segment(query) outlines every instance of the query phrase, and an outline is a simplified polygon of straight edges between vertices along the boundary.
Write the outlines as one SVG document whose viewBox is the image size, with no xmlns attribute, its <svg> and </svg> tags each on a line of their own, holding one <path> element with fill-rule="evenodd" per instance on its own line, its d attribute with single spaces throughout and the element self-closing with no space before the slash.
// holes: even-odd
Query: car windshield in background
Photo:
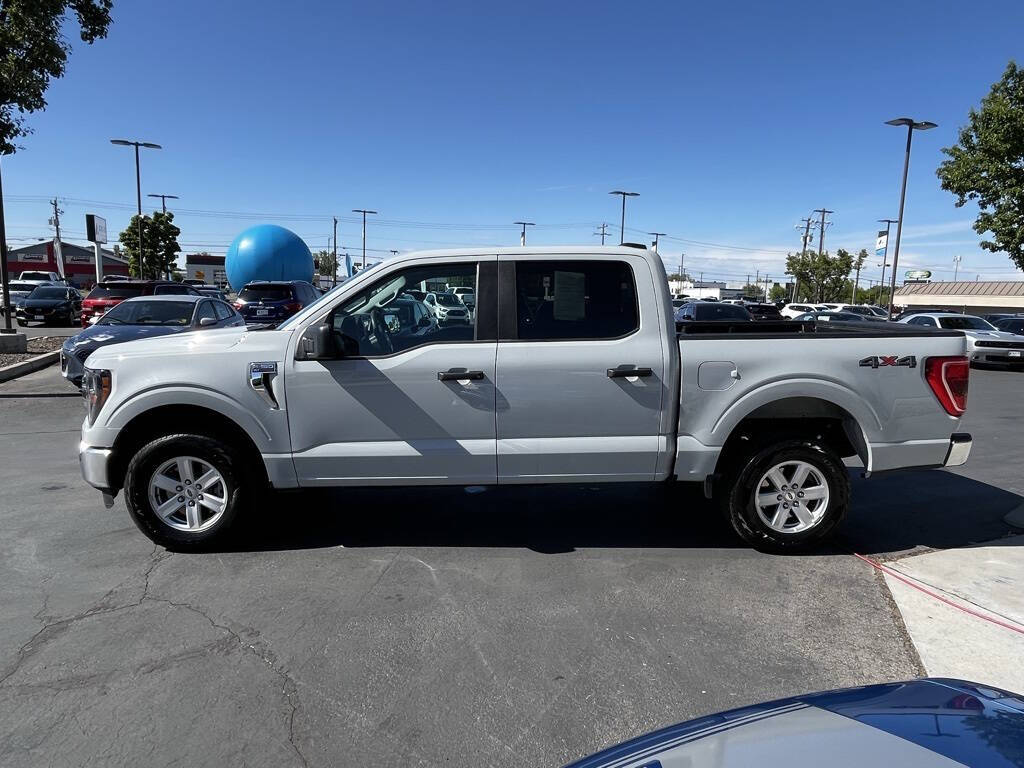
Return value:
<svg viewBox="0 0 1024 768">
<path fill-rule="evenodd" d="M 735 305 L 713 302 L 695 304 L 695 320 L 748 320 L 752 319 L 751 314 L 743 307 Z"/>
<path fill-rule="evenodd" d="M 61 287 L 39 286 L 32 291 L 28 298 L 35 299 L 67 299 L 67 289 Z"/>
<path fill-rule="evenodd" d="M 140 300 L 123 302 L 114 307 L 104 315 L 98 324 L 103 325 L 150 325 L 185 326 L 190 324 L 195 306 L 195 302 L 172 301 Z"/>
<path fill-rule="evenodd" d="M 86 299 L 127 298 L 139 296 L 143 294 L 143 286 L 140 284 L 99 284 L 93 288 Z"/>
<path fill-rule="evenodd" d="M 951 316 L 939 318 L 939 326 L 945 329 L 964 330 L 996 330 L 994 326 L 981 318 L 970 316 Z"/>
<path fill-rule="evenodd" d="M 439 305 L 446 306 L 457 306 L 461 303 L 455 294 L 442 293 L 436 295 L 436 300 Z"/>
<path fill-rule="evenodd" d="M 237 295 L 241 301 L 250 302 L 262 301 L 266 302 L 271 301 L 282 301 L 292 299 L 293 295 L 291 286 L 273 285 L 251 285 L 246 287 Z"/>
</svg>

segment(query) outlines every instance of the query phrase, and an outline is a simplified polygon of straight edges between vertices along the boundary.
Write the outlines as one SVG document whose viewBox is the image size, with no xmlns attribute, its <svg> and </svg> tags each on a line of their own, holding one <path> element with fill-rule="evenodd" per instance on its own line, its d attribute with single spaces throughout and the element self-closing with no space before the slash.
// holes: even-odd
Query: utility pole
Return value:
<svg viewBox="0 0 1024 768">
<path fill-rule="evenodd" d="M 660 236 L 665 236 L 667 233 L 652 232 L 648 232 L 649 235 L 653 235 L 655 239 L 653 245 L 653 249 L 655 253 L 658 253 L 658 245 Z"/>
<path fill-rule="evenodd" d="M 333 263 L 332 274 L 332 288 L 337 285 L 336 279 L 337 275 L 337 231 L 338 219 L 335 215 L 333 218 L 333 244 L 332 259 Z"/>
<path fill-rule="evenodd" d="M 162 203 L 162 211 L 165 215 L 167 212 L 166 199 L 181 199 L 175 195 L 159 194 L 155 194 L 151 193 L 146 196 L 153 198 L 160 198 Z"/>
<path fill-rule="evenodd" d="M 681 281 L 685 279 L 685 271 L 684 267 L 685 263 L 685 253 L 681 253 L 680 258 L 680 277 Z"/>
<path fill-rule="evenodd" d="M 513 223 L 522 227 L 521 232 L 521 246 L 526 246 L 526 227 L 536 225 L 532 222 L 522 221 L 517 221 Z"/>
<path fill-rule="evenodd" d="M 956 282 L 957 278 L 959 265 L 962 259 L 962 255 L 957 255 L 953 257 L 954 265 L 954 282 Z"/>
<path fill-rule="evenodd" d="M 58 206 L 57 198 L 56 197 L 50 201 L 53 208 L 53 216 L 50 221 L 51 225 L 55 227 L 54 252 L 55 260 L 59 277 L 65 278 L 65 266 L 63 258 L 61 237 L 60 232 L 60 214 L 64 212 Z"/>
<path fill-rule="evenodd" d="M 608 224 L 603 222 L 600 226 L 600 231 L 593 233 L 595 237 L 596 236 L 601 236 L 601 244 L 605 246 L 605 239 L 607 234 L 607 230 Z"/>
<path fill-rule="evenodd" d="M 801 242 L 801 265 L 806 255 L 807 245 L 810 240 L 810 227 L 813 220 L 809 217 L 800 220 L 804 223 L 804 233 Z M 794 284 L 791 302 L 797 301 L 798 294 L 799 280 L 798 276 L 794 274 Z"/>
<path fill-rule="evenodd" d="M 632 197 L 639 196 L 639 193 L 619 190 L 608 192 L 612 195 L 621 195 L 622 197 L 621 219 L 620 230 L 620 245 L 625 242 L 624 237 L 625 207 L 626 209 L 626 197 Z"/>
<path fill-rule="evenodd" d="M 815 209 L 813 213 L 820 213 L 820 222 L 819 245 L 819 257 L 823 257 L 824 253 L 824 232 L 826 224 L 825 219 L 826 215 L 835 212 L 830 210 L 822 208 L 823 209 Z M 820 300 L 820 286 L 819 286 L 815 296 L 815 300 Z"/>
<path fill-rule="evenodd" d="M 769 288 L 770 280 L 768 275 L 766 274 L 765 280 L 764 303 L 768 303 L 769 299 Z"/>
<path fill-rule="evenodd" d="M 161 145 L 149 142 L 132 141 L 121 139 L 110 139 L 111 143 L 120 146 L 134 146 L 137 193 L 137 208 L 138 222 L 137 226 L 138 244 L 138 269 L 140 278 L 145 278 L 143 252 L 143 232 L 141 198 L 141 184 L 139 151 L 140 147 L 152 149 L 162 149 Z"/>
<path fill-rule="evenodd" d="M 851 295 L 851 299 L 850 303 L 855 305 L 856 292 L 859 281 L 859 276 L 862 265 L 858 256 L 858 262 L 856 270 L 856 274 L 852 292 Z"/>
<path fill-rule="evenodd" d="M 366 264 L 365 260 L 366 256 L 366 214 L 377 215 L 377 211 L 365 209 L 352 209 L 352 212 L 361 213 L 362 215 L 362 260 L 361 269 L 366 269 Z"/>
</svg>

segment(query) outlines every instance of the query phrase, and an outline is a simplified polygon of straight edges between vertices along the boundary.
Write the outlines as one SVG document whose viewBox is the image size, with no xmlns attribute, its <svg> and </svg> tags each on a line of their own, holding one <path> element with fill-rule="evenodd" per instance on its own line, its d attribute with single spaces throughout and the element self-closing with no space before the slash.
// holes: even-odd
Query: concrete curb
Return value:
<svg viewBox="0 0 1024 768">
<path fill-rule="evenodd" d="M 0 382 L 5 382 L 42 369 L 59 361 L 60 350 L 58 349 L 0 369 Z"/>
</svg>

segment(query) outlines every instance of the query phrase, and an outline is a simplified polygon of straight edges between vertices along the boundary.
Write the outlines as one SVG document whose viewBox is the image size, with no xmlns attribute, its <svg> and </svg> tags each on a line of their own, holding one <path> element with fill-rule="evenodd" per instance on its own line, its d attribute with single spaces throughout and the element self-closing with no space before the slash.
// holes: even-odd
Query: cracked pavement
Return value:
<svg viewBox="0 0 1024 768">
<path fill-rule="evenodd" d="M 404 765 L 558 765 L 633 735 L 697 715 L 799 692 L 915 676 L 921 669 L 880 579 L 847 553 L 852 549 L 881 557 L 996 538 L 1008 532 L 1000 517 L 1021 499 L 1008 489 L 1012 472 L 976 442 L 981 458 L 957 472 L 908 473 L 855 484 L 856 507 L 834 549 L 805 557 L 771 557 L 741 547 L 697 493 L 647 488 L 521 488 L 472 494 L 460 490 L 398 489 L 272 494 L 252 514 L 248 533 L 233 550 L 198 555 L 171 553 L 155 547 L 133 527 L 120 499 L 110 511 L 79 478 L 76 453 L 82 406 L 75 398 L 48 398 L 69 389 L 51 369 L 0 386 L 0 765 L 9 766 L 209 765 L 320 766 L 399 761 Z M 999 432 L 1002 453 L 1011 439 L 1001 415 L 1018 380 L 996 371 L 972 377 L 975 439 Z M 972 499 L 972 516 L 962 514 L 962 499 Z"/>
</svg>

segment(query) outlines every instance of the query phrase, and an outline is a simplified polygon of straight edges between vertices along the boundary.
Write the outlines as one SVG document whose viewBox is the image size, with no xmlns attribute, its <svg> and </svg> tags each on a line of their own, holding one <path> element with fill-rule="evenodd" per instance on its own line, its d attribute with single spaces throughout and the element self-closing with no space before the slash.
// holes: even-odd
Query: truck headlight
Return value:
<svg viewBox="0 0 1024 768">
<path fill-rule="evenodd" d="M 85 406 L 87 410 L 89 425 L 93 424 L 110 394 L 112 378 L 110 370 L 98 370 L 85 368 L 82 381 L 82 389 Z"/>
</svg>

